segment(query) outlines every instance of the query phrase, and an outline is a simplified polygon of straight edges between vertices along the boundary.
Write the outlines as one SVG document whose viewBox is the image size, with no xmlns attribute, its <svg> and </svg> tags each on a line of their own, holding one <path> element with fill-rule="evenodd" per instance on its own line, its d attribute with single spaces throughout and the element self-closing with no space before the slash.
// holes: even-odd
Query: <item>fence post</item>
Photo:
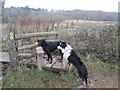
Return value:
<svg viewBox="0 0 120 90">
<path fill-rule="evenodd" d="M 41 70 L 42 70 L 43 62 L 43 52 L 44 54 L 42 47 L 36 47 L 37 55 L 37 61 L 38 69 Z"/>
<path fill-rule="evenodd" d="M 10 62 L 10 68 L 11 70 L 15 70 L 16 66 L 16 59 L 18 55 L 16 44 L 15 39 L 15 30 L 12 30 L 12 28 L 9 32 L 9 40 L 7 41 L 8 47 L 9 56 Z"/>
<path fill-rule="evenodd" d="M 20 24 L 19 17 L 17 16 L 15 16 L 15 34 L 22 34 L 20 27 L 21 29 Z M 21 46 L 22 44 L 21 40 L 17 40 L 17 46 Z"/>
</svg>

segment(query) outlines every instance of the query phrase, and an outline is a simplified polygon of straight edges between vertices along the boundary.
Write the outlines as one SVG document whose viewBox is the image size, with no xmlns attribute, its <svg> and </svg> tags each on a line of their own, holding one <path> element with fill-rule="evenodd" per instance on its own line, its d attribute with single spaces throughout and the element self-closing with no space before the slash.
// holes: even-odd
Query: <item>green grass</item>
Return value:
<svg viewBox="0 0 120 90">
<path fill-rule="evenodd" d="M 97 59 L 91 60 L 93 59 L 88 60 L 87 58 L 83 57 L 82 56 L 82 61 L 83 59 L 86 65 L 94 70 L 96 70 L 105 75 L 112 71 L 118 70 L 118 64 L 117 63 L 109 62 L 102 62 L 101 60 Z"/>
<path fill-rule="evenodd" d="M 28 70 L 25 68 L 21 68 L 20 66 L 17 72 L 12 72 L 10 70 L 3 80 L 3 87 L 16 88 L 45 88 L 43 87 L 48 88 L 59 88 L 63 87 L 61 88 L 77 87 L 81 85 L 82 85 L 82 80 L 79 79 L 76 68 L 75 69 L 74 65 L 72 71 L 68 72 L 64 72 L 56 73 L 48 70 L 42 69 L 41 71 L 37 69 Z M 92 69 L 93 70 L 98 71 L 102 74 L 108 74 L 113 71 L 118 69 L 117 64 L 110 63 L 106 63 L 99 60 L 89 60 L 85 58 L 87 57 L 82 57 L 81 55 L 81 58 L 85 64 L 88 68 L 88 70 Z M 75 76 L 74 74 L 75 72 Z"/>
<path fill-rule="evenodd" d="M 73 72 L 65 72 L 67 73 L 63 72 L 59 73 L 52 72 L 48 70 L 43 69 L 43 70 L 33 69 L 34 70 L 23 71 L 22 73 L 18 72 L 14 73 L 15 72 L 8 72 L 8 73 L 4 79 L 3 80 L 3 87 L 16 88 L 21 88 L 19 87 L 23 88 L 21 87 L 26 88 L 45 88 L 43 87 L 50 88 L 61 88 L 61 87 L 65 88 L 72 87 L 76 87 L 80 85 L 81 85 L 82 81 L 77 81 L 77 83 L 75 78 L 78 76 L 74 76 Z"/>
<path fill-rule="evenodd" d="M 93 69 L 99 70 L 102 74 L 106 74 L 108 73 L 116 67 L 113 65 L 112 64 L 111 65 L 110 64 L 107 64 L 100 61 L 93 63 L 90 64 Z M 111 66 L 112 65 L 112 66 Z"/>
</svg>

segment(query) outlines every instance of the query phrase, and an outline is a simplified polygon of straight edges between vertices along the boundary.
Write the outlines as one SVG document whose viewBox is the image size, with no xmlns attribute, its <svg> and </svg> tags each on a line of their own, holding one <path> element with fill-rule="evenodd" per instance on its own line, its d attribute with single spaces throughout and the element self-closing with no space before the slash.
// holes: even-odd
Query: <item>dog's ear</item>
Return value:
<svg viewBox="0 0 120 90">
<path fill-rule="evenodd" d="M 40 46 L 40 40 L 39 39 L 35 41 L 35 44 Z"/>
<path fill-rule="evenodd" d="M 42 39 L 42 46 L 47 46 L 47 43 L 45 39 Z"/>
<path fill-rule="evenodd" d="M 39 39 L 35 42 L 39 42 L 40 40 Z"/>
<path fill-rule="evenodd" d="M 57 46 L 59 46 L 61 42 L 59 42 L 58 41 Z"/>
<path fill-rule="evenodd" d="M 62 42 L 61 44 L 60 42 L 60 47 L 65 48 L 67 46 L 66 42 Z"/>
<path fill-rule="evenodd" d="M 66 42 L 62 42 L 62 44 L 66 44 Z"/>
</svg>

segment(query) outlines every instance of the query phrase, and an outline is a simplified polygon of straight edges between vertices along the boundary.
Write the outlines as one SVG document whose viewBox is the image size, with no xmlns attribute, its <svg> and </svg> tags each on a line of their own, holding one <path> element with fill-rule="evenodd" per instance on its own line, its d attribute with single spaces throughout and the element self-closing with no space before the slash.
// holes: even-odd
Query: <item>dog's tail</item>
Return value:
<svg viewBox="0 0 120 90">
<path fill-rule="evenodd" d="M 77 61 L 75 67 L 76 65 L 76 67 L 78 71 L 79 76 L 84 82 L 85 80 L 86 85 L 88 85 L 88 73 L 87 69 L 85 65 L 80 59 L 79 57 L 78 60 L 75 61 Z"/>
</svg>

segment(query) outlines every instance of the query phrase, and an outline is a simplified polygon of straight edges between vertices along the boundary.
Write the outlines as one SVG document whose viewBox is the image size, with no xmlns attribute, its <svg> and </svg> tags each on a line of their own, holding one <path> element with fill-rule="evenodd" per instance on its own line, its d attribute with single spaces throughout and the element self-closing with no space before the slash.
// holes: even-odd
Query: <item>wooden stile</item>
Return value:
<svg viewBox="0 0 120 90">
<path fill-rule="evenodd" d="M 59 61 L 56 57 L 56 56 L 53 57 L 53 61 L 52 64 L 48 64 L 50 63 L 43 58 L 44 52 L 42 47 L 38 47 L 38 45 L 34 44 L 24 45 L 22 46 L 21 38 L 22 39 L 37 37 L 42 37 L 55 36 L 55 38 L 58 38 L 58 32 L 53 31 L 51 32 L 41 32 L 33 33 L 23 34 L 21 33 L 19 24 L 20 24 L 18 20 L 18 17 L 15 17 L 16 20 L 14 21 L 16 22 L 15 25 L 15 30 L 10 30 L 10 34 L 8 42 L 9 50 L 9 54 L 11 66 L 13 66 L 17 65 L 16 64 L 17 57 L 30 58 L 34 56 L 38 57 L 37 58 L 37 62 L 36 66 L 37 66 L 39 70 L 43 70 L 41 69 L 44 68 L 54 71 L 67 71 L 71 70 L 72 65 L 68 66 L 68 65 L 63 59 L 63 62 L 59 62 Z M 33 54 L 29 53 L 18 53 L 21 52 L 23 50 L 32 49 L 30 48 L 34 48 L 36 49 L 36 53 Z M 15 67 L 13 67 L 14 70 Z"/>
<path fill-rule="evenodd" d="M 38 69 L 41 70 L 42 70 L 43 62 L 43 55 L 44 51 L 43 51 L 42 47 L 36 47 L 37 57 L 37 61 Z"/>
</svg>

